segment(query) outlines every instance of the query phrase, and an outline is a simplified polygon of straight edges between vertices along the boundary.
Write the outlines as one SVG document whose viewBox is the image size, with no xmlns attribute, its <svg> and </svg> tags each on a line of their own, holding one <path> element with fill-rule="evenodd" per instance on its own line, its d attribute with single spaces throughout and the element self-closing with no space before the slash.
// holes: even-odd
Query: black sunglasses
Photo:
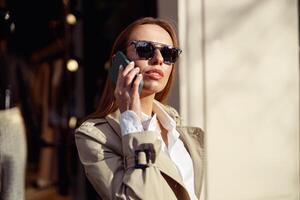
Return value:
<svg viewBox="0 0 300 200">
<path fill-rule="evenodd" d="M 155 42 L 138 40 L 133 40 L 135 41 L 130 41 L 132 42 L 128 45 L 134 45 L 138 56 L 142 59 L 148 59 L 152 58 L 155 54 L 155 49 L 159 49 L 162 56 L 164 60 L 163 62 L 166 64 L 174 64 L 177 60 L 182 51 L 181 49 L 177 48 L 167 45 Z"/>
</svg>

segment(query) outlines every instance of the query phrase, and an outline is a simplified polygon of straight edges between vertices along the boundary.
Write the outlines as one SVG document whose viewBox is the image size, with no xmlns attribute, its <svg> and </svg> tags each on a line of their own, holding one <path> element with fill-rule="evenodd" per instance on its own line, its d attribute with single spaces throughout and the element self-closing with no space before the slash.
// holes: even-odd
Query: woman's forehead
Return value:
<svg viewBox="0 0 300 200">
<path fill-rule="evenodd" d="M 173 43 L 172 39 L 170 35 L 165 29 L 158 25 L 154 24 L 146 24 L 142 25 L 139 25 L 135 27 L 129 36 L 129 42 L 133 40 L 142 40 L 156 42 L 169 45 L 173 45 Z"/>
</svg>

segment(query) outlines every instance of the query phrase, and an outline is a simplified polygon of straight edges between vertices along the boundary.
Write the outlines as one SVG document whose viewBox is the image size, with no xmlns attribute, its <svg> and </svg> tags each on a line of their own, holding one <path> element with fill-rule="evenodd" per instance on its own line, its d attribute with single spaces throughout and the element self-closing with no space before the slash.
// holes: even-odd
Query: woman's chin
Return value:
<svg viewBox="0 0 300 200">
<path fill-rule="evenodd" d="M 156 87 L 152 85 L 153 86 L 145 85 L 144 85 L 141 95 L 142 97 L 152 95 L 160 92 L 165 88 L 161 87 L 157 87 L 156 85 Z"/>
</svg>

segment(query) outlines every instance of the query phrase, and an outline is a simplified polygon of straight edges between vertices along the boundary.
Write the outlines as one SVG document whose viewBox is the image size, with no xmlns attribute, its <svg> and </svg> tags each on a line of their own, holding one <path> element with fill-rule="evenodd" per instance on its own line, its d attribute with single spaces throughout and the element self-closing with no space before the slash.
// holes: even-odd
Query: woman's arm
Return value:
<svg viewBox="0 0 300 200">
<path fill-rule="evenodd" d="M 121 141 L 118 137 L 112 130 L 108 132 L 109 128 L 108 124 L 104 123 L 97 127 L 93 126 L 82 126 L 77 129 L 75 136 L 76 143 L 80 159 L 85 169 L 86 175 L 100 196 L 105 199 L 141 199 L 145 200 L 150 199 L 160 200 L 171 199 L 177 199 L 158 169 L 155 162 L 160 153 L 161 143 L 154 132 L 148 131 L 133 133 L 123 136 Z"/>
</svg>

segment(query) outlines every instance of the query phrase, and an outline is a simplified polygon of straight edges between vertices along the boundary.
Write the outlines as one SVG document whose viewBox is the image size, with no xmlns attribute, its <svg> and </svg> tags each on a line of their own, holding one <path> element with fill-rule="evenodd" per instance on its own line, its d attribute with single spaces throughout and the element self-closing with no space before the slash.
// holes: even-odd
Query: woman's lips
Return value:
<svg viewBox="0 0 300 200">
<path fill-rule="evenodd" d="M 163 71 L 162 71 L 158 69 L 153 69 L 146 71 L 144 74 L 145 77 L 148 77 L 155 80 L 159 80 L 164 77 L 164 75 Z"/>
</svg>

